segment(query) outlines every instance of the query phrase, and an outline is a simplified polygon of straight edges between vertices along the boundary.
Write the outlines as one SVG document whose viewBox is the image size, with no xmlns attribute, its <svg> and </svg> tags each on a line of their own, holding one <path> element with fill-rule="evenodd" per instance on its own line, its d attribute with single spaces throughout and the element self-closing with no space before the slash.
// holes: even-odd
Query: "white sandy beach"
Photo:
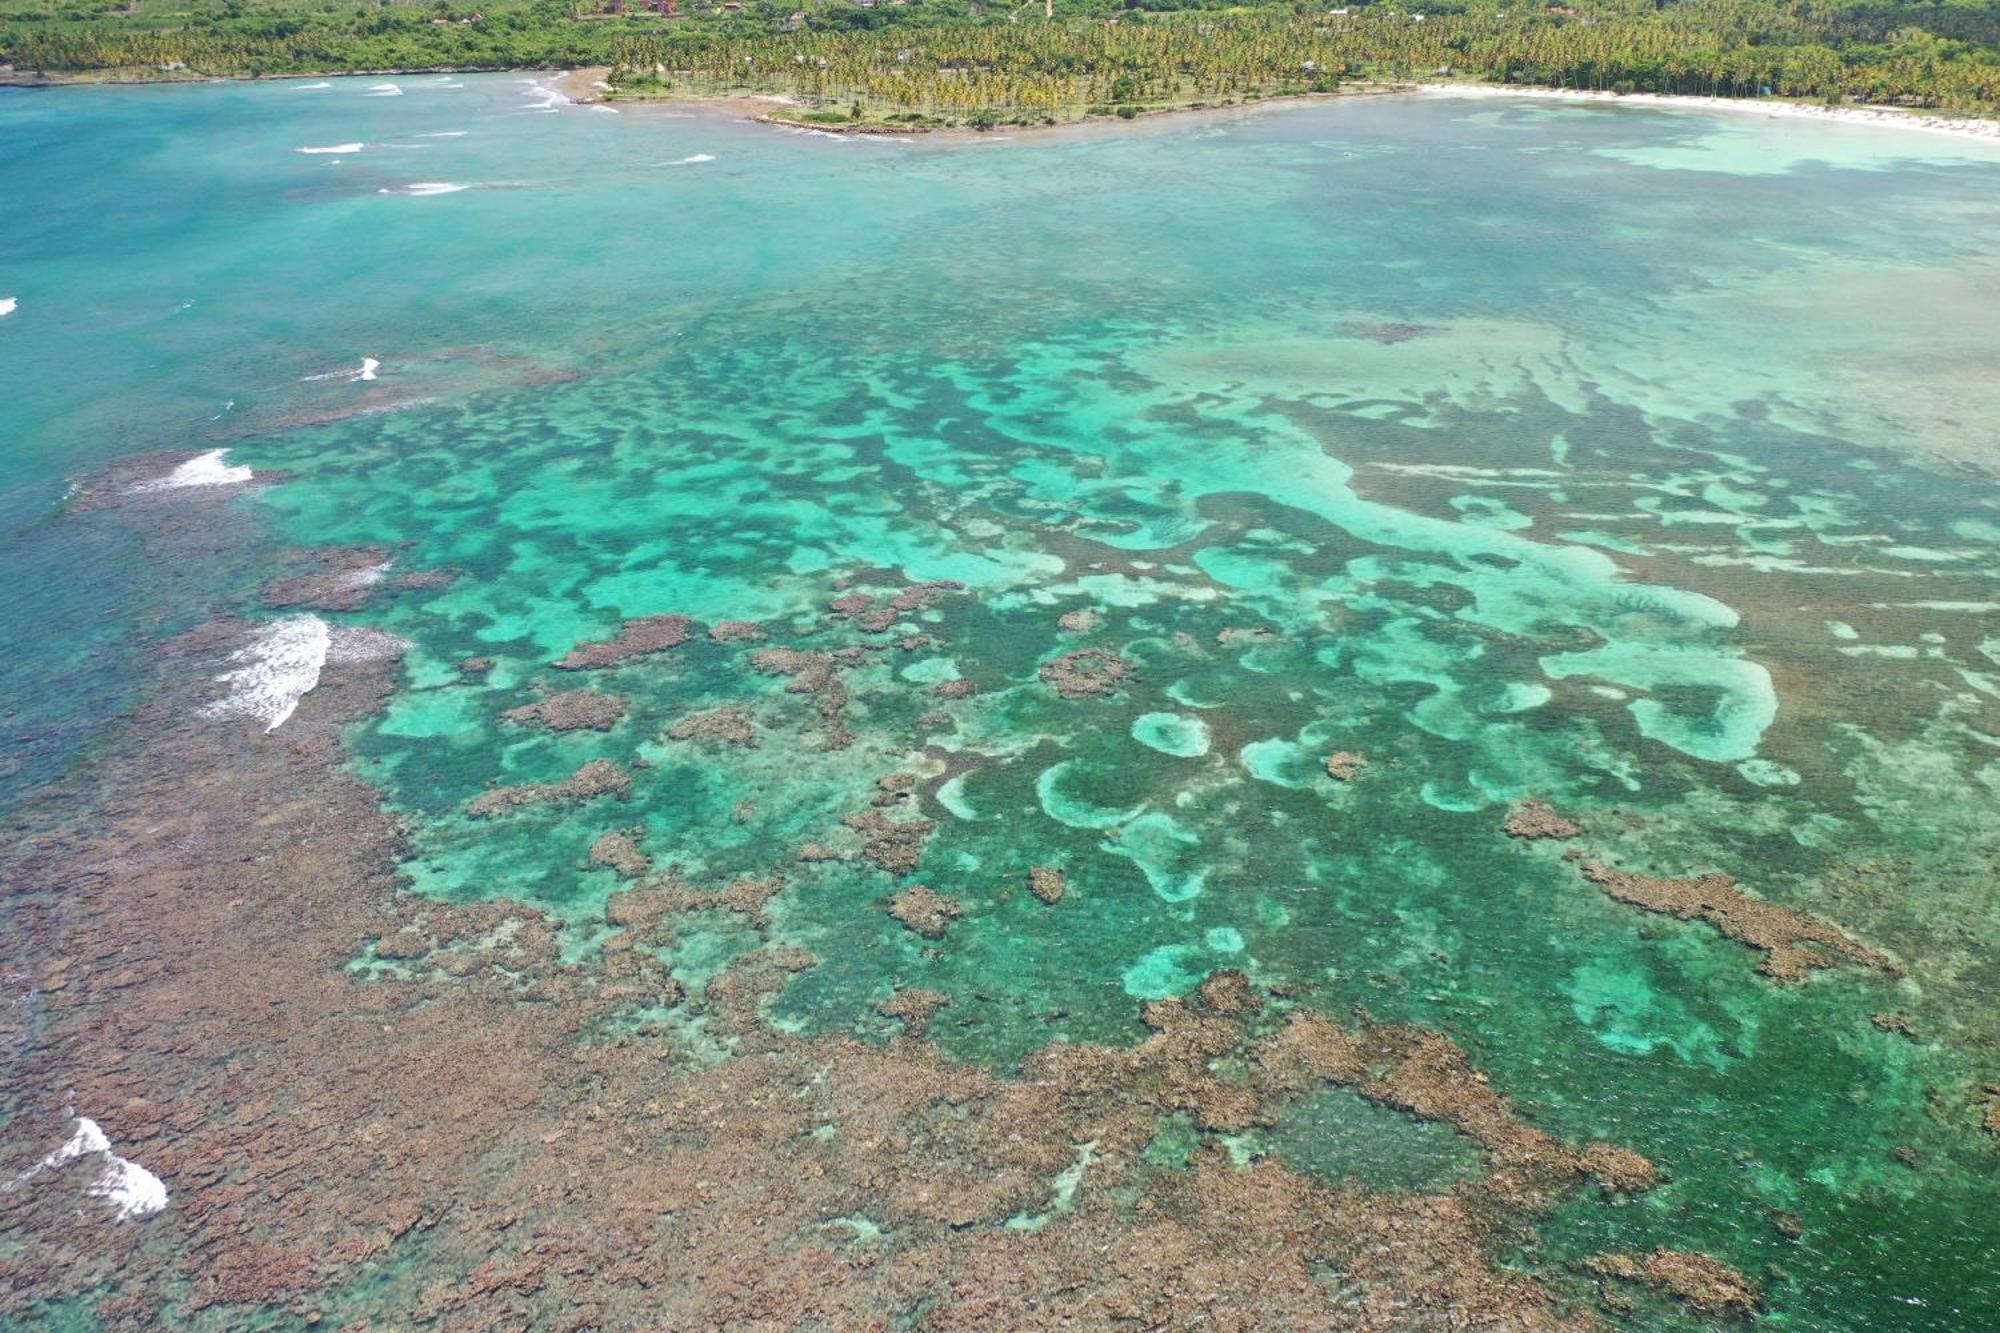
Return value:
<svg viewBox="0 0 2000 1333">
<path fill-rule="evenodd" d="M 2000 141 L 2000 120 L 1852 105 L 1833 106 L 1766 99 L 1733 98 L 1598 91 L 1473 83 L 1427 83 L 1416 86 L 1420 94 L 1465 97 L 1513 97 L 1665 107 L 1808 119 L 1825 122 L 1863 124 Z"/>
</svg>

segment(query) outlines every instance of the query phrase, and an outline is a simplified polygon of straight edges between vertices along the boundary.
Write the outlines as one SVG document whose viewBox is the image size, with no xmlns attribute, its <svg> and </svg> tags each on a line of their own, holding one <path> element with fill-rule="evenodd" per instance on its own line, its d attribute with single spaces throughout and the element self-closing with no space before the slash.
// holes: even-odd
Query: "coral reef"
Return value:
<svg viewBox="0 0 2000 1333">
<path fill-rule="evenodd" d="M 685 716 L 667 729 L 668 739 L 711 742 L 755 749 L 758 744 L 757 733 L 747 711 L 740 706 L 725 706 Z"/>
<path fill-rule="evenodd" d="M 673 649 L 688 641 L 693 631 L 693 622 L 685 615 L 664 614 L 628 620 L 612 640 L 581 643 L 553 664 L 563 670 L 600 669 L 619 665 L 632 659 Z"/>
<path fill-rule="evenodd" d="M 1334 752 L 1325 760 L 1325 768 L 1328 776 L 1338 781 L 1345 782 L 1353 780 L 1369 764 L 1367 759 L 1363 754 L 1343 750 Z"/>
<path fill-rule="evenodd" d="M 1031 868 L 1028 873 L 1029 887 L 1034 896 L 1044 903 L 1052 906 L 1060 902 L 1065 894 L 1067 886 L 1062 872 L 1055 867 L 1037 866 Z"/>
<path fill-rule="evenodd" d="M 963 915 L 963 908 L 956 898 L 938 893 L 925 885 L 912 885 L 895 895 L 890 901 L 889 914 L 909 929 L 927 938 L 934 939 L 942 938 L 953 920 Z"/>
<path fill-rule="evenodd" d="M 1099 648 L 1083 648 L 1066 653 L 1042 665 L 1039 670 L 1040 679 L 1054 688 L 1060 697 L 1071 700 L 1093 697 L 1115 691 L 1133 674 L 1133 666 L 1116 653 Z"/>
<path fill-rule="evenodd" d="M 1576 824 L 1560 815 L 1546 803 L 1538 799 L 1531 799 L 1514 806 L 1501 826 L 1508 837 L 1525 840 L 1568 840 L 1578 836 L 1580 829 Z"/>
<path fill-rule="evenodd" d="M 606 795 L 629 796 L 633 780 L 627 771 L 608 760 L 598 759 L 586 763 L 568 777 L 556 783 L 533 782 L 492 788 L 473 800 L 467 807 L 468 817 L 480 818 L 533 805 L 575 805 Z"/>
<path fill-rule="evenodd" d="M 1813 971 L 1840 959 L 1898 976 L 1901 970 L 1889 956 L 1855 942 L 1841 928 L 1808 914 L 1751 897 L 1738 889 L 1732 876 L 1714 873 L 1684 878 L 1652 878 L 1583 859 L 1579 864 L 1583 876 L 1617 901 L 1683 920 L 1702 919 L 1725 936 L 1764 953 L 1757 971 L 1782 983 L 1800 983 Z"/>
<path fill-rule="evenodd" d="M 1593 1256 L 1585 1266 L 1600 1276 L 1639 1283 L 1669 1295 L 1700 1314 L 1741 1319 L 1752 1319 L 1762 1307 L 1762 1293 L 1757 1285 L 1727 1265 L 1707 1255 L 1661 1248 L 1642 1255 L 1609 1253 Z"/>
<path fill-rule="evenodd" d="M 531 725 L 558 732 L 585 730 L 608 731 L 624 717 L 627 705 L 622 697 L 585 688 L 548 694 L 532 703 L 507 710 L 501 714 L 504 721 L 522 725 Z"/>
</svg>

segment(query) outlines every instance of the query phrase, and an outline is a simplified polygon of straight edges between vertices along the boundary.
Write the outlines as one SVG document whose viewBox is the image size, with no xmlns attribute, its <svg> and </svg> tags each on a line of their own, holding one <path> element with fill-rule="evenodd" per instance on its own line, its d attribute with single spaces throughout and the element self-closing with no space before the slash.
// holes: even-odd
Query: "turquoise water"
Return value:
<svg viewBox="0 0 2000 1333">
<path fill-rule="evenodd" d="M 412 824 L 413 892 L 529 899 L 562 917 L 573 956 L 589 959 L 616 879 L 586 856 L 598 834 L 643 824 L 647 851 L 703 883 L 783 870 L 774 933 L 821 956 L 775 1003 L 787 1026 L 882 1033 L 875 1008 L 896 980 L 952 994 L 951 1053 L 1004 1067 L 1051 1039 L 1134 1041 L 1139 1000 L 1186 992 L 1217 967 L 1448 1033 L 1547 1129 L 1636 1148 L 1670 1177 L 1634 1202 L 1576 1199 L 1519 1260 L 1550 1272 L 1599 1249 L 1702 1248 L 1769 1282 L 1772 1322 L 1798 1328 L 1968 1328 L 2000 1320 L 1994 1139 L 1978 1129 L 1977 1086 L 1995 1074 L 1993 862 L 2000 800 L 2000 382 L 2000 152 L 1934 135 L 1693 113 L 1466 99 L 1375 99 L 1012 140 L 888 142 L 773 131 L 705 113 L 553 107 L 520 79 L 430 81 L 111 89 L 0 96 L 0 367 L 0 574 L 16 592 L 0 697 L 12 735 L 0 781 L 18 796 L 114 729 L 149 632 L 253 606 L 257 568 L 155 570 L 113 517 L 64 514 L 66 482 L 111 459 L 151 450 L 211 450 L 283 480 L 232 501 L 270 545 L 386 545 L 399 566 L 460 576 L 344 616 L 410 640 L 403 688 L 350 739 L 357 767 Z M 833 597 L 957 580 L 847 673 L 849 746 L 828 749 L 812 703 L 709 639 L 590 675 L 631 705 L 612 730 L 550 734 L 503 723 L 571 648 L 653 613 L 763 621 L 770 645 L 834 648 L 870 637 L 820 620 Z M 1544 845 L 1500 835 L 1508 804 L 1534 795 L 1580 820 L 1590 849 L 1659 875 L 1717 869 L 1897 956 L 1907 979 L 1843 968 L 1780 988 L 1737 943 L 1609 901 Z M 936 950 L 879 910 L 895 880 L 862 861 L 792 862 L 895 771 L 922 774 L 936 830 L 914 874 L 964 907 Z M 1376 1128 L 1335 1097 L 1271 1132 L 1267 1148 L 1313 1171 L 1431 1189 L 1466 1169 L 1456 1136 L 1386 1115 Z M 466 817 L 489 784 L 558 780 L 596 757 L 635 767 L 632 800 Z M 1137 671 L 1110 694 L 1063 700 L 1037 674 L 1061 652 L 1115 648 Z M 747 709 L 754 749 L 670 739 L 672 722 L 724 704 Z M 677 970 L 693 991 L 754 933 L 685 930 Z M 1053 911 L 1025 892 L 1028 865 L 1060 865 L 1070 890 Z M 1885 1009 L 1913 1014 L 1917 1041 L 1869 1024 Z M 1370 761 L 1345 783 L 1323 766 L 1340 749 Z M 1771 1228 L 1773 1209 L 1804 1219 L 1797 1244 Z"/>
</svg>

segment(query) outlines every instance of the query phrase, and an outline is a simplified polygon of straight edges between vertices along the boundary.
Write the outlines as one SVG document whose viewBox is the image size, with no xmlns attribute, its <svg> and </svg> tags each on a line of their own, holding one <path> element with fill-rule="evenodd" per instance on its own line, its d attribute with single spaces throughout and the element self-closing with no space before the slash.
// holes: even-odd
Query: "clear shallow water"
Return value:
<svg viewBox="0 0 2000 1333">
<path fill-rule="evenodd" d="M 458 582 L 346 617 L 411 639 L 406 686 L 352 741 L 360 769 L 412 823 L 416 892 L 523 897 L 562 914 L 587 958 L 615 880 L 584 854 L 606 828 L 645 825 L 649 850 L 705 882 L 783 869 L 778 933 L 823 957 L 777 1003 L 782 1022 L 867 1030 L 894 980 L 952 993 L 948 1049 L 1002 1065 L 1050 1039 L 1132 1040 L 1138 999 L 1182 992 L 1219 966 L 1449 1033 L 1550 1130 L 1629 1144 L 1672 1175 L 1635 1203 L 1580 1200 L 1544 1229 L 1537 1265 L 1611 1248 L 1704 1248 L 1772 1281 L 1773 1319 L 1798 1328 L 1973 1327 L 1995 1316 L 1994 1140 L 1978 1131 L 1972 1091 L 1993 1073 L 1993 824 L 2000 797 L 2000 486 L 1952 460 L 1996 459 L 2000 156 L 1930 135 L 1657 111 L 1444 99 L 1366 101 L 1006 142 L 853 142 L 650 111 L 540 110 L 533 88 L 495 76 L 371 97 L 372 80 L 0 97 L 1 366 L 0 486 L 17 647 L 4 661 L 15 792 L 61 769 L 123 699 L 139 630 L 251 605 L 252 570 L 154 572 L 115 529 L 57 515 L 66 478 L 130 451 L 210 448 L 288 481 L 240 501 L 278 544 L 390 544 L 401 566 L 460 570 Z M 851 577 L 872 588 L 951 578 L 970 590 L 908 619 L 933 642 L 850 671 L 852 747 L 821 751 L 804 701 L 709 642 L 596 675 L 633 706 L 612 732 L 553 736 L 501 723 L 564 652 L 641 614 L 757 619 L 794 644 Z M 1508 802 L 1535 794 L 1581 819 L 1591 847 L 1662 875 L 1718 868 L 1898 954 L 1908 981 L 1845 969 L 1775 988 L 1739 945 L 1611 903 L 1558 858 L 1498 834 Z M 879 910 L 889 879 L 860 863 L 791 864 L 896 769 L 949 776 L 917 878 L 965 903 L 938 958 Z M 1374 1130 L 1340 1105 L 1312 1105 L 1266 1145 L 1313 1169 L 1429 1188 L 1463 1168 L 1463 1145 L 1391 1117 Z M 558 779 L 594 757 L 645 760 L 630 804 L 464 818 L 487 783 Z M 1040 662 L 1085 644 L 1121 648 L 1140 674 L 1114 697 L 1063 702 L 1035 679 Z M 674 719 L 727 702 L 751 709 L 759 748 L 708 750 L 662 738 Z M 726 923 L 683 934 L 677 965 L 692 987 L 754 937 Z M 1022 891 L 1026 865 L 1061 864 L 1072 893 L 1052 912 Z M 1356 782 L 1324 776 L 1331 750 L 1370 756 Z M 1918 1042 L 1870 1025 L 1883 1009 L 1914 1014 Z M 1059 634 L 1057 616 L 1088 607 L 1099 628 Z M 1772 1209 L 1801 1215 L 1800 1245 L 1771 1228 Z M 980 693 L 946 702 L 932 688 L 962 676 Z M 453 668 L 473 654 L 496 659 L 483 682 Z"/>
</svg>

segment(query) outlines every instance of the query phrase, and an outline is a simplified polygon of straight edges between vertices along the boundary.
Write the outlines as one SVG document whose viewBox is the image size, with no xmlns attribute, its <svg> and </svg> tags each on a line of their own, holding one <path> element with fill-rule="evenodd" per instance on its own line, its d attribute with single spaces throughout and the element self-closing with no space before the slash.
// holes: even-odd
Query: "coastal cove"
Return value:
<svg viewBox="0 0 2000 1333">
<path fill-rule="evenodd" d="M 2000 1321 L 2000 973 L 2000 445 L 2000 146 L 1977 118 L 1911 126 L 1865 109 L 1431 86 L 993 130 L 757 124 L 770 102 L 623 98 L 609 64 L 580 73 L 402 73 L 0 92 L 0 557 L 13 649 L 0 663 L 0 937 L 14 987 L 0 1080 L 0 1326 L 64 1328 L 557 1327 L 1396 1327 L 1466 1318 L 1525 1327 L 1961 1330 Z"/>
</svg>

